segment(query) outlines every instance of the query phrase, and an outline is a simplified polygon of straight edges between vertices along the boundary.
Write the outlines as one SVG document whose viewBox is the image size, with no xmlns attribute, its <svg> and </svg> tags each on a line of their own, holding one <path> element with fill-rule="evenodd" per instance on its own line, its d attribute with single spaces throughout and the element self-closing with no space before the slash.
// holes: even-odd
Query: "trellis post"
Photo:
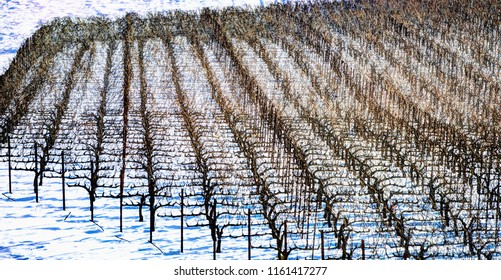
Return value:
<svg viewBox="0 0 501 280">
<path fill-rule="evenodd" d="M 34 181 L 34 192 L 36 196 L 36 200 L 37 204 L 39 202 L 38 191 L 38 174 L 39 176 L 38 169 L 38 149 L 37 144 L 38 143 L 34 142 L 34 155 L 35 163 L 34 170 L 35 174 Z"/>
<path fill-rule="evenodd" d="M 363 239 L 361 242 L 362 256 L 362 260 L 365 260 L 365 242 Z"/>
<path fill-rule="evenodd" d="M 65 192 L 65 162 L 64 151 L 61 151 L 61 166 L 62 164 L 61 170 L 62 188 L 62 195 L 63 207 L 63 211 L 66 210 L 66 205 L 65 201 L 66 197 Z"/>
<path fill-rule="evenodd" d="M 181 233 L 180 250 L 182 254 L 184 250 L 184 243 L 183 245 L 184 239 L 184 189 L 181 189 L 181 206 L 180 204 L 181 210 L 181 215 L 180 219 L 181 227 Z"/>
<path fill-rule="evenodd" d="M 251 211 L 252 210 L 248 209 L 247 217 L 248 235 L 248 260 L 251 260 Z"/>
<path fill-rule="evenodd" d="M 214 226 L 213 224 L 214 229 L 214 233 L 216 236 L 216 238 L 213 239 L 213 260 L 216 260 L 216 255 L 217 239 L 217 234 L 215 233 L 216 221 L 217 214 L 216 212 L 216 208 L 217 204 L 216 199 L 214 199 L 213 206 L 213 220 Z"/>
<path fill-rule="evenodd" d="M 10 136 L 8 136 L 8 171 L 9 189 L 9 193 L 12 194 L 12 184 L 11 177 L 12 173 L 11 156 L 11 147 Z"/>
<path fill-rule="evenodd" d="M 284 221 L 284 245 L 283 252 L 287 252 L 287 247 L 288 249 L 287 244 L 287 221 Z"/>
<path fill-rule="evenodd" d="M 325 245 L 324 240 L 324 231 L 322 230 L 320 231 L 321 241 L 321 259 L 324 260 L 325 260 L 325 252 L 324 243 Z"/>
</svg>

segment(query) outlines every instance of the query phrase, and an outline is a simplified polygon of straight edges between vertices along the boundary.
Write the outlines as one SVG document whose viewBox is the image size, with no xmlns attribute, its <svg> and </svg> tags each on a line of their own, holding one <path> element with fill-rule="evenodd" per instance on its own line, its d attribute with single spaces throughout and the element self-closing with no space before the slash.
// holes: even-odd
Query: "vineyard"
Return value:
<svg viewBox="0 0 501 280">
<path fill-rule="evenodd" d="M 184 235 L 194 230 L 210 238 L 214 258 L 228 249 L 228 242 L 241 244 L 241 253 L 245 259 L 261 249 L 271 259 L 501 259 L 501 5 L 496 1 L 439 0 L 409 1 L 388 0 L 297 3 L 279 4 L 256 8 L 230 8 L 192 12 L 175 11 L 144 16 L 129 14 L 123 18 L 57 19 L 25 41 L 6 73 L 0 77 L 0 171 L 3 199 L 18 191 L 12 175 L 15 171 L 31 179 L 36 204 L 48 189 L 60 191 L 60 204 L 63 210 L 72 206 L 64 197 L 75 190 L 84 191 L 89 220 L 94 221 L 96 215 L 114 217 L 116 232 L 127 231 L 130 219 L 141 222 L 152 244 L 175 236 L 182 256 L 183 246 L 196 249 L 197 244 L 183 243 Z M 180 226 L 162 230 L 163 220 Z"/>
</svg>

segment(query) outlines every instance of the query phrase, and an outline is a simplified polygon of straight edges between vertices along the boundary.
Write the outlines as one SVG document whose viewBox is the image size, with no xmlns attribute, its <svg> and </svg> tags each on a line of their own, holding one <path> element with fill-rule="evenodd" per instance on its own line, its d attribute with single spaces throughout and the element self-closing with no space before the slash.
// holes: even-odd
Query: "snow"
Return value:
<svg viewBox="0 0 501 280">
<path fill-rule="evenodd" d="M 0 74 L 4 73 L 23 41 L 33 34 L 36 30 L 53 19 L 59 17 L 78 17 L 83 18 L 97 16 L 104 16 L 112 18 L 116 18 L 124 16 L 128 12 L 135 12 L 141 15 L 153 12 L 158 12 L 175 9 L 186 10 L 196 10 L 204 7 L 217 8 L 221 8 L 229 6 L 252 6 L 265 5 L 276 2 L 276 0 L 164 0 L 150 0 L 146 1 L 140 0 L 51 0 L 44 1 L 34 0 L 5 0 L 0 5 Z"/>
<path fill-rule="evenodd" d="M 253 117 L 241 101 L 243 95 L 232 80 L 228 60 L 218 59 L 212 46 L 201 45 L 208 58 L 207 72 L 213 71 L 222 89 L 221 97 L 232 110 L 224 111 L 211 95 L 209 83 L 201 63 L 185 37 L 177 36 L 172 43 L 174 57 L 170 58 L 161 40 L 145 40 L 145 61 L 133 55 L 133 77 L 139 77 L 140 65 L 144 66 L 146 85 L 160 85 L 142 92 L 142 80 L 132 79 L 129 125 L 126 192 L 133 193 L 125 200 L 123 232 L 119 228 L 119 202 L 117 198 L 98 197 L 95 203 L 94 221 L 90 221 L 88 193 L 85 188 L 67 188 L 66 210 L 62 208 L 59 153 L 52 155 L 37 203 L 33 190 L 34 172 L 13 170 L 13 193 L 8 192 L 8 168 L 6 160 L 0 160 L 0 259 L 39 260 L 209 260 L 213 258 L 211 233 L 200 205 L 202 191 L 199 184 L 201 171 L 195 168 L 195 157 L 176 100 L 172 68 L 176 65 L 180 70 L 180 84 L 190 113 L 201 150 L 219 187 L 229 187 L 217 195 L 220 203 L 232 197 L 231 203 L 218 205 L 222 223 L 231 224 L 223 235 L 223 252 L 217 255 L 220 260 L 247 260 L 246 209 L 259 210 L 259 203 L 252 204 L 252 173 L 231 132 L 239 131 L 261 156 L 256 162 L 257 171 L 270 189 L 279 207 L 296 202 L 300 214 L 280 213 L 279 221 L 289 221 L 289 236 L 307 235 L 306 240 L 290 238 L 289 242 L 301 248 L 308 248 L 309 236 L 318 243 L 320 231 L 326 228 L 321 205 L 307 217 L 300 212 L 314 200 L 311 193 L 303 194 L 280 181 L 283 163 L 274 162 L 280 153 L 285 154 L 285 147 L 279 146 L 272 151 L 260 142 L 263 135 L 251 125 Z M 429 190 L 419 190 L 406 176 L 406 170 L 383 158 L 382 150 L 354 132 L 341 117 L 319 109 L 325 106 L 336 108 L 336 103 L 326 100 L 310 100 L 300 93 L 314 91 L 313 85 L 285 50 L 278 45 L 267 41 L 262 42 L 271 58 L 269 66 L 246 42 L 235 39 L 231 42 L 242 55 L 243 64 L 255 78 L 265 97 L 276 107 L 296 146 L 303 148 L 309 172 L 319 177 L 313 188 L 321 182 L 330 189 L 338 213 L 353 234 L 349 245 L 355 252 L 354 257 L 359 258 L 361 242 L 365 240 L 368 256 L 395 256 L 403 249 L 391 226 L 385 226 L 380 216 L 381 204 L 375 203 L 360 181 L 346 169 L 347 163 L 336 157 L 332 146 L 307 129 L 311 125 L 299 115 L 304 112 L 336 121 L 333 130 L 342 147 L 370 166 L 371 176 L 380 182 L 382 196 L 402 203 L 391 209 L 405 219 L 405 227 L 414 230 L 412 250 L 416 251 L 419 244 L 435 244 L 431 254 L 462 257 L 468 254 L 459 237 L 453 237 L 450 227 L 443 231 L 440 214 L 429 206 Z M 21 123 L 32 125 L 31 132 L 20 124 L 13 133 L 13 151 L 19 168 L 32 168 L 30 160 L 33 140 L 44 141 L 44 129 L 39 128 L 57 112 L 53 105 L 69 90 L 69 109 L 63 117 L 60 134 L 70 136 L 58 138 L 53 150 L 59 152 L 72 146 L 73 164 L 67 174 L 68 186 L 79 184 L 88 187 L 89 167 L 82 164 L 91 156 L 85 144 L 94 143 L 97 124 L 88 117 L 94 115 L 103 97 L 96 93 L 103 87 L 108 46 L 102 42 L 94 42 L 95 54 L 84 49 L 80 69 L 90 68 L 92 75 L 76 74 L 75 84 L 70 88 L 63 82 L 73 63 L 56 63 L 49 74 L 55 79 L 48 80 Z M 38 26 L 57 14 L 88 17 L 95 15 L 118 17 L 129 11 L 145 14 L 165 9 L 198 9 L 203 6 L 218 7 L 235 4 L 264 5 L 263 1 L 184 2 L 145 1 L 137 2 L 111 1 L 106 7 L 102 2 L 90 1 L 80 2 L 61 12 L 54 1 L 42 4 L 35 1 L 8 2 L 2 7 L 1 26 L 0 47 L 7 56 L 17 47 L 16 38 L 29 36 L 33 31 L 29 25 L 33 18 L 7 22 L 7 18 L 17 13 L 16 5 L 35 10 L 44 18 L 33 26 Z M 155 176 L 167 190 L 169 203 L 159 211 L 152 243 L 148 241 L 150 237 L 147 208 L 143 209 L 145 223 L 138 221 L 138 199 L 147 192 L 146 163 L 141 160 L 141 139 L 145 138 L 144 116 L 140 105 L 146 105 L 147 113 L 152 113 L 155 151 L 162 155 L 162 162 L 154 162 Z M 115 85 L 106 93 L 105 132 L 103 162 L 111 167 L 109 174 L 100 174 L 105 181 L 97 195 L 116 196 L 119 160 L 117 156 L 121 141 L 116 126 L 121 120 L 119 86 Z M 271 246 L 273 239 L 261 216 L 252 217 L 252 231 L 263 235 L 253 237 L 253 245 Z M 349 63 L 349 69 L 365 71 L 352 52 L 364 49 L 358 42 L 347 37 L 338 37 L 348 47 L 340 53 Z M 289 101 L 280 84 L 268 68 L 275 64 L 291 88 L 291 93 L 298 101 L 296 105 Z M 186 204 L 189 212 L 181 226 L 179 189 L 192 182 Z M 112 54 L 112 81 L 121 81 L 122 58 L 119 51 Z M 289 259 L 319 258 L 319 246 L 313 243 L 312 249 L 292 252 Z M 269 248 L 252 248 L 253 259 L 275 259 L 276 251 Z M 320 76 L 326 67 L 315 54 L 303 49 L 303 56 L 315 61 L 313 75 Z M 376 66 L 378 73 L 392 67 L 370 51 L 363 55 Z M 326 232 L 329 257 L 338 257 L 337 244 L 331 232 Z M 62 61 L 71 61 L 79 51 L 79 45 L 61 51 Z M 231 165 L 235 178 L 226 178 L 217 171 Z M 331 82 L 330 77 L 319 77 L 319 83 L 326 86 Z M 300 169 L 292 162 L 292 174 L 299 175 Z M 140 54 L 137 42 L 131 47 L 134 55 Z M 234 120 L 234 127 L 224 122 L 225 116 Z M 184 234 L 184 251 L 181 252 L 181 228 Z M 171 181 L 177 181 L 180 186 L 170 186 Z M 338 87 L 343 92 L 346 84 L 341 83 Z M 16 36 L 9 28 L 21 32 Z M 245 190 L 233 187 L 251 186 Z M 3 10 L 13 11 L 5 16 Z M 3 146 L 0 155 L 6 155 Z M 466 213 L 457 213 L 467 219 Z"/>
<path fill-rule="evenodd" d="M 13 171 L 13 194 L 3 189 L 0 201 L 0 225 L 0 260 L 10 259 L 27 260 L 181 260 L 212 260 L 212 242 L 208 228 L 184 227 L 184 252 L 180 253 L 180 218 L 157 218 L 157 230 L 154 234 L 154 244 L 148 242 L 148 222 L 137 222 L 137 207 L 124 207 L 124 232 L 119 231 L 118 217 L 119 209 L 118 200 L 102 198 L 96 200 L 96 211 L 94 223 L 89 220 L 88 202 L 87 193 L 81 188 L 66 188 L 66 211 L 62 207 L 61 186 L 60 179 L 47 179 L 40 191 L 40 201 L 36 204 L 33 190 L 33 172 Z M 243 238 L 228 238 L 223 240 L 223 252 L 217 258 L 229 260 L 247 259 L 247 239 Z M 272 259 L 275 252 L 253 249 L 253 257 L 257 259 Z M 0 181 L 3 188 L 7 187 L 6 164 L 0 162 Z M 145 220 L 149 219 L 145 210 Z M 193 223 L 188 218 L 187 223 Z"/>
<path fill-rule="evenodd" d="M 12 175 L 13 193 L 8 192 L 7 162 L 0 162 L 0 186 L 2 195 L 0 199 L 0 237 L 0 259 L 58 260 L 63 259 L 124 259 L 128 260 L 145 259 L 212 259 L 212 243 L 209 229 L 202 230 L 198 227 L 186 228 L 184 252 L 180 253 L 180 225 L 179 218 L 157 218 L 158 228 L 154 235 L 155 240 L 154 245 L 148 242 L 148 224 L 137 222 L 137 207 L 124 208 L 124 231 L 119 232 L 117 200 L 101 198 L 96 200 L 95 224 L 89 220 L 88 194 L 81 188 L 70 188 L 66 190 L 66 210 L 62 210 L 60 179 L 46 179 L 40 191 L 40 202 L 36 204 L 33 189 L 33 172 L 13 171 Z M 34 33 L 37 28 L 57 17 L 82 17 L 103 16 L 118 18 L 131 11 L 141 14 L 174 9 L 193 10 L 205 7 L 219 8 L 232 5 L 264 5 L 275 1 L 260 0 L 206 1 L 166 1 L 162 0 L 142 1 L 92 0 L 80 1 L 66 0 L 60 1 L 10 0 L 1 4 L 0 17 L 0 74 L 6 70 L 10 61 L 23 41 Z M 247 259 L 247 240 L 243 237 L 223 239 L 223 253 L 218 254 L 218 258 L 231 259 Z M 277 254 L 272 250 L 262 250 L 254 249 L 253 258 L 271 259 Z M 81 89 L 76 88 L 69 105 L 77 109 L 75 98 L 82 98 L 97 103 L 82 96 Z M 67 69 L 52 69 L 63 73 L 53 75 L 61 79 Z M 94 69 L 93 73 L 102 73 L 102 69 L 98 70 Z M 59 143 L 59 148 L 63 148 L 65 143 Z M 75 116 L 65 116 L 65 119 L 71 119 Z M 47 92 L 62 91 L 54 89 Z M 187 220 L 187 224 L 196 222 Z M 99 80 L 103 76 L 93 78 Z M 79 115 L 85 113 L 78 110 Z M 51 112 L 44 112 L 45 116 Z"/>
</svg>

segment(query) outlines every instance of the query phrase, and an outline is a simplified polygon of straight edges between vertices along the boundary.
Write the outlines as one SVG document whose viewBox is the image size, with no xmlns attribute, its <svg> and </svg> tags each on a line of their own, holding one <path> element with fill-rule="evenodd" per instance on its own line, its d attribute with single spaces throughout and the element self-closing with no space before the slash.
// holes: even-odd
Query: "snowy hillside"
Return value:
<svg viewBox="0 0 501 280">
<path fill-rule="evenodd" d="M 55 0 L 42 1 L 30 0 L 18 0 L 16 1 L 9 0 L 0 2 L 0 73 L 4 73 L 23 41 L 29 37 L 39 28 L 43 25 L 58 17 L 89 18 L 87 17 L 102 16 L 112 18 L 122 17 L 128 12 L 135 12 L 144 15 L 148 13 L 165 11 L 177 9 L 182 10 L 197 10 L 205 7 L 216 8 L 221 8 L 229 6 L 253 6 L 266 5 L 277 1 L 271 0 L 203 0 L 199 1 L 183 0 L 150 0 L 146 1 L 140 0 Z"/>
<path fill-rule="evenodd" d="M 389 1 L 383 4 L 334 2 L 279 4 L 262 7 L 235 7 L 159 13 L 129 13 L 120 17 L 67 18 L 51 21 L 23 43 L 5 74 L 0 77 L 0 236 L 0 259 L 235 259 L 378 259 L 501 259 L 500 232 L 501 117 L 498 110 L 501 106 L 500 16 L 485 0 L 473 7 L 465 1 L 442 1 L 433 5 L 413 5 L 411 1 Z"/>
</svg>

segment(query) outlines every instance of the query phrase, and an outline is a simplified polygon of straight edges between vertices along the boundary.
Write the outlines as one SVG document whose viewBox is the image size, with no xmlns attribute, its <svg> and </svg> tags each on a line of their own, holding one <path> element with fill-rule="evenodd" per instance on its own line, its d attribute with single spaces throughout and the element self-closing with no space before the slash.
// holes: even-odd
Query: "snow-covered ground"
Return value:
<svg viewBox="0 0 501 280">
<path fill-rule="evenodd" d="M 196 10 L 204 7 L 219 8 L 230 6 L 253 6 L 264 5 L 277 2 L 277 0 L 48 0 L 44 1 L 40 0 L 4 0 L 0 2 L 0 74 L 4 73 L 23 41 L 30 36 L 41 26 L 58 17 L 82 17 L 105 16 L 113 18 L 124 16 L 128 12 L 135 12 L 139 14 L 146 14 L 150 12 L 158 12 L 175 9 L 188 10 Z"/>
<path fill-rule="evenodd" d="M 80 188 L 70 188 L 66 190 L 66 210 L 63 210 L 61 184 L 61 179 L 48 179 L 40 189 L 39 203 L 35 203 L 35 195 L 33 191 L 33 172 L 14 171 L 12 175 L 13 193 L 9 194 L 8 189 L 7 164 L 2 162 L 0 166 L 0 184 L 2 195 L 0 199 L 0 260 L 12 259 L 25 260 L 147 260 L 213 260 L 212 241 L 208 228 L 184 227 L 184 250 L 180 253 L 180 218 L 162 218 L 156 219 L 157 230 L 154 234 L 154 242 L 149 244 L 148 215 L 145 210 L 145 222 L 139 222 L 137 218 L 137 207 L 124 207 L 124 222 L 123 233 L 119 229 L 119 209 L 118 200 L 101 198 L 96 200 L 95 223 L 89 220 L 87 192 Z M 224 238 L 222 253 L 217 254 L 217 259 L 234 260 L 247 260 L 247 238 Z M 276 253 L 272 250 L 252 249 L 253 259 L 273 259 Z M 185 222 L 190 223 L 190 218 L 186 218 Z"/>
<path fill-rule="evenodd" d="M 158 225 L 159 230 L 155 234 L 155 246 L 147 241 L 149 235 L 147 222 L 141 223 L 137 221 L 137 207 L 125 208 L 124 221 L 124 230 L 120 233 L 118 221 L 118 206 L 116 200 L 98 199 L 95 206 L 96 210 L 95 223 L 89 221 L 88 200 L 86 191 L 77 187 L 67 190 L 67 209 L 62 211 L 60 181 L 48 179 L 40 191 L 40 202 L 36 204 L 33 189 L 33 172 L 14 171 L 12 175 L 14 192 L 10 195 L 8 191 L 7 166 L 5 162 L 0 162 L 0 186 L 2 195 L 0 201 L 0 259 L 124 259 L 128 260 L 139 259 L 212 259 L 212 243 L 209 230 L 202 230 L 198 227 L 185 229 L 185 239 L 184 252 L 180 253 L 180 218 L 163 219 Z M 119 1 L 115 0 L 47 1 L 26 0 L 1 2 L 0 17 L 0 73 L 4 72 L 15 55 L 18 47 L 42 25 L 57 17 L 80 17 L 105 16 L 116 18 L 132 11 L 142 14 L 173 9 L 194 10 L 204 7 L 218 8 L 233 5 L 263 5 L 275 2 L 270 0 L 251 0 L 199 1 L 185 0 Z M 231 259 L 247 259 L 247 242 L 245 238 L 229 239 L 223 242 L 223 253 L 218 254 L 218 258 Z M 276 252 L 268 250 L 253 250 L 253 258 L 262 259 L 274 259 Z"/>
<path fill-rule="evenodd" d="M 8 169 L 6 161 L 0 161 L 0 260 L 12 259 L 21 260 L 174 260 L 212 260 L 212 241 L 209 228 L 196 225 L 201 217 L 187 217 L 184 224 L 192 227 L 184 227 L 184 252 L 181 252 L 181 222 L 175 205 L 169 208 L 173 217 L 165 216 L 156 219 L 157 230 L 154 234 L 154 243 L 148 242 L 149 237 L 148 212 L 144 210 L 145 222 L 138 222 L 138 207 L 124 207 L 124 228 L 122 233 L 119 229 L 119 203 L 117 199 L 99 197 L 95 203 L 95 211 L 94 222 L 90 221 L 88 195 L 83 188 L 68 188 L 66 194 L 66 204 L 67 208 L 63 210 L 61 198 L 61 178 L 45 178 L 40 190 L 40 201 L 36 204 L 33 189 L 34 172 L 14 171 L 12 175 L 13 183 L 13 193 L 8 192 Z M 85 16 L 104 15 L 116 18 L 131 10 L 142 14 L 169 9 L 180 9 L 191 10 L 206 6 L 219 7 L 230 5 L 261 5 L 277 1 L 258 1 L 252 0 L 230 1 L 109 1 L 108 6 L 105 1 L 90 0 L 64 7 L 70 0 L 45 2 L 29 1 L 7 1 L 0 14 L 0 74 L 4 71 L 23 40 L 32 34 L 37 27 L 56 16 Z M 207 83 L 202 74 L 192 70 L 203 69 L 194 61 L 195 55 L 189 51 L 185 41 L 174 40 L 174 48 L 177 66 L 185 70 L 180 74 L 182 86 L 194 103 L 204 95 L 210 101 L 209 92 L 190 90 L 189 83 L 195 76 L 197 81 Z M 359 182 L 353 181 L 357 188 L 355 203 L 341 203 L 338 205 L 347 211 L 346 215 L 362 232 L 373 220 L 365 220 L 366 216 L 378 218 L 376 210 L 369 207 L 369 195 L 359 190 Z M 223 251 L 216 257 L 226 260 L 247 260 L 247 242 L 245 226 L 236 226 L 223 236 Z M 305 79 L 299 70 L 294 67 L 293 62 L 279 46 L 264 41 L 279 69 L 286 69 L 292 81 L 291 86 L 299 92 L 303 91 L 302 87 L 311 87 L 311 84 L 298 82 Z M 144 61 L 149 84 L 160 84 L 173 79 L 161 80 L 163 72 L 152 66 L 156 62 L 171 73 L 169 63 L 155 58 L 166 57 L 166 50 L 161 48 L 161 42 L 148 41 L 145 48 L 157 46 L 161 52 L 145 52 L 155 54 Z M 430 238 L 438 245 L 440 237 L 433 235 L 441 224 L 423 223 L 423 221 L 436 221 L 440 219 L 436 211 L 426 209 L 407 224 L 412 224 L 414 230 L 424 231 L 423 240 Z M 79 114 L 97 108 L 99 101 L 84 95 L 99 91 L 76 85 L 68 102 Z M 426 198 L 426 193 L 416 193 L 399 192 L 396 196 L 409 203 L 409 207 L 400 206 L 397 210 L 403 213 L 419 213 L 423 202 Z M 412 185 L 398 179 L 405 177 L 396 168 L 388 163 L 388 168 L 395 179 L 385 187 L 405 190 Z M 99 85 L 105 67 L 104 63 L 89 63 L 88 67 L 96 67 L 90 72 L 97 75 L 85 78 Z M 222 73 L 224 64 L 215 59 L 214 50 L 204 45 L 210 65 L 216 73 Z M 269 249 L 261 249 L 253 248 L 252 253 L 253 259 L 276 259 L 276 251 Z M 321 171 L 320 167 L 344 168 L 344 162 L 332 160 L 326 152 L 324 164 L 318 166 L 312 165 L 314 172 Z M 36 116 L 40 112 L 50 115 L 51 99 L 40 97 L 39 110 L 32 109 L 30 116 Z M 280 108 L 285 107 L 283 111 L 293 117 L 297 116 L 296 108 L 288 107 L 279 103 L 286 100 L 282 95 L 268 96 Z M 349 265 L 350 269 L 347 274 L 348 267 L 337 267 L 329 271 L 328 276 L 355 275 L 360 272 Z M 148 100 L 149 109 L 164 109 L 171 126 L 179 116 L 173 114 L 169 115 L 169 107 L 163 102 L 151 105 Z M 317 158 L 321 151 L 330 149 L 318 139 L 312 138 L 309 144 Z M 386 276 L 412 275 L 409 266 L 391 266 L 392 272 Z M 136 77 L 132 85 L 132 96 L 137 108 L 140 103 L 140 81 Z M 357 145 L 369 147 L 362 139 L 350 136 L 345 139 L 353 151 Z M 257 55 L 241 43 L 234 42 L 253 62 L 258 61 Z M 96 61 L 104 61 L 106 47 L 96 42 Z M 214 130 L 219 133 L 218 138 L 230 143 L 229 128 Z M 457 246 L 459 243 L 441 244 L 450 251 L 462 252 L 466 246 Z M 344 177 L 322 178 L 322 180 L 341 180 L 333 185 L 338 189 L 348 180 Z M 267 266 L 271 263 L 253 262 L 255 268 L 267 273 Z M 255 69 L 248 65 L 251 74 L 267 68 L 263 60 Z M 213 103 L 199 108 L 213 108 L 215 117 L 224 118 Z M 305 259 L 305 253 L 293 251 L 289 259 Z M 174 270 L 170 267 L 157 272 L 171 278 Z M 16 134 L 29 139 L 23 142 L 31 142 L 33 135 L 20 131 Z M 228 83 L 225 93 L 230 92 L 229 82 L 225 81 L 224 75 L 217 75 L 222 84 Z M 241 156 L 236 154 L 221 161 L 236 162 Z M 200 127 L 205 127 L 205 121 L 213 119 L 208 117 L 195 124 Z M 457 279 L 458 270 L 454 270 L 452 274 L 448 274 L 449 278 Z M 210 139 L 206 139 L 202 136 L 203 144 L 212 147 Z M 374 174 L 383 178 L 389 171 L 385 170 Z M 256 74 L 256 77 L 273 77 L 270 73 Z M 32 10 L 26 14 L 19 11 L 21 6 Z M 359 67 L 356 60 L 348 60 L 353 68 Z M 136 277 L 144 277 L 144 274 L 129 274 L 127 278 Z M 277 88 L 265 89 L 266 93 L 281 91 Z M 63 130 L 77 130 L 82 127 L 71 128 L 66 124 Z M 262 244 L 271 241 L 269 235 L 261 240 Z M 138 63 L 134 63 L 135 76 L 138 77 Z M 231 151 L 231 147 L 225 145 L 217 150 L 228 149 L 227 154 Z M 68 50 L 68 57 L 73 57 L 76 50 Z M 230 95 L 227 99 L 237 102 L 237 96 Z M 153 91 L 151 95 L 161 97 L 162 92 Z M 307 109 L 308 104 L 305 100 L 298 103 Z M 274 83 L 260 82 L 263 88 Z M 140 134 L 140 130 L 131 130 L 131 136 L 135 133 Z M 421 235 L 415 234 L 413 240 L 421 239 Z M 186 69 L 191 65 L 197 65 L 198 68 Z M 116 274 L 105 274 L 119 279 Z M 83 61 L 90 60 L 85 53 Z M 63 91 L 56 89 L 47 94 Z M 169 146 L 162 143 L 155 143 L 163 147 Z M 344 56 L 350 59 L 350 55 L 347 51 Z M 385 237 L 388 232 L 381 232 L 381 236 Z M 113 59 L 114 63 L 123 61 L 119 59 Z M 307 138 L 297 133 L 297 138 Z M 56 66 L 53 75 L 58 76 Z M 170 90 L 174 93 L 174 86 L 170 85 Z M 361 237 L 351 238 L 359 242 Z M 368 268 L 366 276 L 372 276 Z M 376 236 L 372 231 L 366 235 Z M 244 168 L 233 168 L 244 172 Z M 302 125 L 298 120 L 293 124 Z M 211 122 L 212 127 L 220 126 Z M 328 85 L 328 80 L 320 82 Z M 112 91 L 107 98 L 112 99 Z M 137 113 L 137 123 L 141 122 Z M 374 165 L 382 166 L 382 161 Z M 375 244 L 380 240 L 373 238 Z M 178 137 L 188 138 L 185 134 Z M 119 75 L 115 71 L 110 75 Z M 479 268 L 479 272 L 487 272 Z M 63 74 L 57 79 L 63 79 Z M 351 214 L 348 209 L 354 209 Z M 231 261 L 223 264 L 230 265 Z M 63 69 L 65 73 L 70 69 Z"/>
</svg>

